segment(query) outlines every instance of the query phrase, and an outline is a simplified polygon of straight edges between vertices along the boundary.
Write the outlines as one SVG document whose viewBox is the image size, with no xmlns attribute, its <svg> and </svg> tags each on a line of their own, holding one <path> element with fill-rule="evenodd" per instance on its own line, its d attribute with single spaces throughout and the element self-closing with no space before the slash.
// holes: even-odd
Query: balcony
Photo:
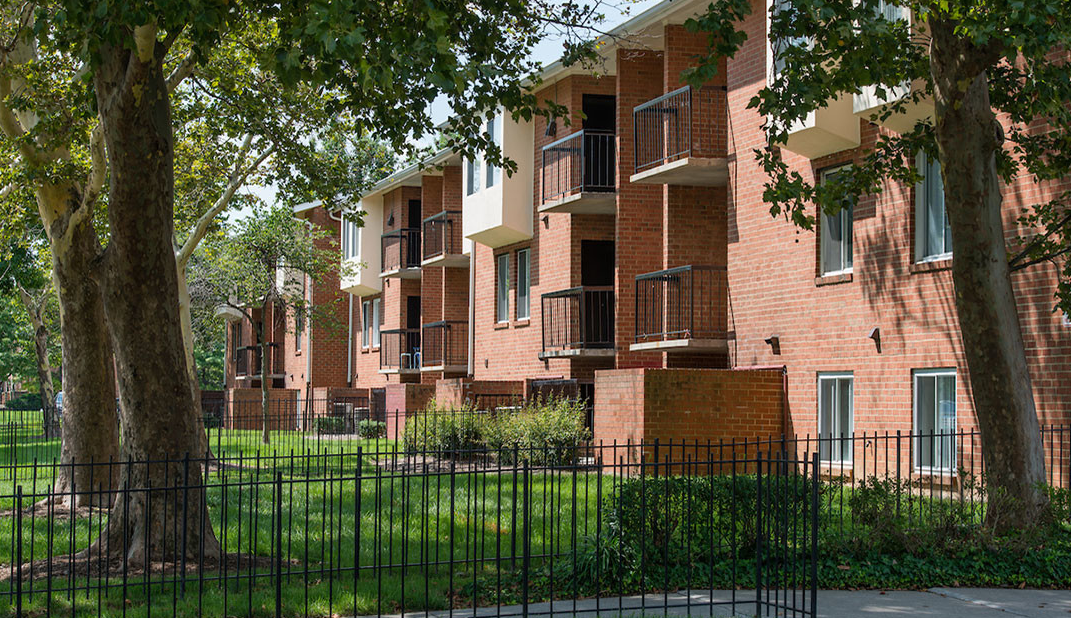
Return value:
<svg viewBox="0 0 1071 618">
<path fill-rule="evenodd" d="M 542 148 L 541 187 L 542 202 L 539 208 L 539 212 L 585 214 L 616 214 L 616 134 L 608 132 L 595 132 L 582 130 L 552 143 Z"/>
<path fill-rule="evenodd" d="M 631 351 L 654 350 L 701 352 L 727 352 L 728 297 L 726 269 L 722 267 L 689 265 L 636 276 L 636 329 L 635 342 L 630 347 Z"/>
<path fill-rule="evenodd" d="M 421 253 L 420 249 L 421 241 L 420 228 L 404 228 L 392 232 L 384 233 L 381 238 L 382 248 L 382 270 L 379 277 L 386 278 L 416 279 L 420 277 Z"/>
<path fill-rule="evenodd" d="M 380 367 L 379 372 L 385 374 L 419 374 L 421 366 L 421 329 L 412 329 L 395 329 L 381 331 L 380 350 Z"/>
<path fill-rule="evenodd" d="M 860 146 L 859 119 L 853 113 L 853 98 L 843 93 L 841 96 L 827 102 L 825 106 L 809 113 L 802 119 L 794 123 L 789 129 L 787 139 L 782 146 L 786 149 L 811 160 Z"/>
<path fill-rule="evenodd" d="M 445 373 L 465 373 L 468 369 L 468 323 L 464 321 L 440 321 L 435 323 L 425 324 L 422 329 L 420 358 L 422 371 L 441 371 Z"/>
<path fill-rule="evenodd" d="M 689 85 L 635 107 L 633 111 L 635 166 L 630 182 L 637 184 L 655 184 L 697 186 L 725 186 L 728 181 L 728 166 L 724 144 L 716 145 L 714 139 L 721 120 L 716 114 L 725 114 L 725 91 L 719 88 L 702 88 L 694 91 Z"/>
<path fill-rule="evenodd" d="M 615 353 L 614 325 L 615 315 L 613 286 L 602 287 L 584 286 L 543 294 L 541 298 L 542 308 L 542 352 L 538 355 L 541 360 L 551 358 L 599 357 L 613 357 Z"/>
<path fill-rule="evenodd" d="M 878 86 L 873 85 L 862 88 L 859 94 L 853 95 L 853 113 L 859 118 L 872 122 L 901 134 L 911 132 L 919 121 L 932 120 L 935 112 L 933 97 L 921 91 L 925 86 L 920 83 L 913 85 L 906 83 L 897 86 L 884 88 L 884 93 L 879 93 Z M 901 99 L 905 99 L 903 110 L 894 113 L 889 105 Z"/>
<path fill-rule="evenodd" d="M 423 256 L 421 266 L 461 267 L 469 267 L 469 257 L 463 254 L 462 241 L 462 211 L 444 211 L 423 220 Z"/>
<path fill-rule="evenodd" d="M 236 378 L 253 380 L 261 378 L 263 354 L 260 346 L 246 346 L 237 349 L 234 360 Z M 278 352 L 279 345 L 275 343 L 268 343 L 269 365 L 269 378 L 277 378 L 285 376 L 283 355 Z"/>
</svg>

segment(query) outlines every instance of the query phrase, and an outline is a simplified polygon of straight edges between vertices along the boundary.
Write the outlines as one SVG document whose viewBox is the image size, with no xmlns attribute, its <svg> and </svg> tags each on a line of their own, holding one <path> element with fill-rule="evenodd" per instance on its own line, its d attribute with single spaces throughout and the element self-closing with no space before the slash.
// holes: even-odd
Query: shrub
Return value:
<svg viewBox="0 0 1071 618">
<path fill-rule="evenodd" d="M 357 429 L 357 433 L 360 438 L 371 439 L 376 439 L 385 437 L 386 433 L 386 423 L 382 421 L 378 421 L 371 419 L 365 419 L 358 422 Z"/>
<path fill-rule="evenodd" d="M 23 393 L 8 401 L 5 407 L 10 410 L 24 411 L 39 410 L 42 408 L 42 400 L 39 393 Z"/>
<path fill-rule="evenodd" d="M 590 438 L 590 432 L 584 425 L 585 411 L 581 402 L 567 399 L 543 399 L 525 404 L 520 410 L 491 416 L 484 422 L 484 432 L 487 448 L 495 452 L 502 463 L 527 462 L 534 465 L 568 465 L 577 462 L 580 447 Z"/>
<path fill-rule="evenodd" d="M 346 427 L 345 418 L 337 416 L 320 417 L 315 419 L 315 428 L 318 434 L 340 434 L 345 433 Z"/>
<path fill-rule="evenodd" d="M 472 455 L 474 451 L 482 450 L 486 448 L 482 438 L 482 426 L 481 415 L 470 409 L 463 409 L 459 411 L 437 409 L 433 401 L 427 409 L 406 419 L 403 435 L 403 449 L 410 453 L 434 453 L 442 457 L 453 458 Z"/>
</svg>

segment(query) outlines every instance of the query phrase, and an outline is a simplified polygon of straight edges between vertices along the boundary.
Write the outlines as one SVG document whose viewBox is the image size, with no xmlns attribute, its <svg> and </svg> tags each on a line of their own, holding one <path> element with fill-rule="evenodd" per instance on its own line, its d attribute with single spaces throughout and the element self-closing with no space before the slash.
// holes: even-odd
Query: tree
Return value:
<svg viewBox="0 0 1071 618">
<path fill-rule="evenodd" d="M 770 16 L 769 36 L 776 50 L 778 73 L 748 106 L 767 116 L 768 147 L 755 153 L 769 177 L 763 194 L 774 216 L 783 215 L 807 230 L 814 226 L 813 206 L 834 215 L 848 199 L 880 192 L 883 181 L 916 182 L 921 178 L 913 164 L 919 151 L 940 162 L 946 211 L 955 247 L 953 266 L 955 301 L 987 467 L 988 523 L 999 530 L 1033 525 L 1045 512 L 1043 451 L 1010 275 L 1013 268 L 1055 259 L 1062 274 L 1057 304 L 1071 309 L 1071 266 L 1065 257 L 1071 246 L 1070 192 L 1057 185 L 1071 173 L 1071 69 L 1066 52 L 1071 39 L 1071 5 L 1061 0 L 1041 0 L 1027 4 L 1011 0 L 924 2 L 909 0 L 778 0 Z M 872 150 L 857 155 L 852 166 L 829 183 L 815 184 L 785 163 L 779 153 L 792 125 L 836 97 L 856 94 L 871 86 L 887 105 L 871 120 L 885 120 L 932 96 L 936 108 L 932 119 L 920 121 L 904 133 L 882 132 Z M 694 30 L 710 32 L 712 54 L 687 75 L 694 82 L 704 82 L 717 69 L 718 59 L 735 54 L 747 37 L 737 26 L 752 13 L 747 0 L 719 0 L 703 15 L 687 24 Z M 1024 220 L 1037 231 L 1010 260 L 1001 218 L 1002 182 L 1009 183 L 1021 174 L 1033 179 L 1047 197 L 1027 210 Z"/>
<path fill-rule="evenodd" d="M 164 466 L 125 466 L 115 482 L 137 488 L 156 486 L 189 474 L 176 456 L 198 452 L 202 435 L 184 351 L 174 242 L 174 148 L 171 94 L 191 66 L 205 62 L 229 34 L 264 21 L 278 33 L 279 44 L 258 54 L 256 62 L 289 89 L 304 84 L 338 93 L 361 130 L 373 128 L 399 150 L 435 129 L 428 108 L 441 95 L 452 105 L 463 152 L 486 148 L 494 159 L 501 151 L 477 130 L 487 112 L 502 105 L 525 117 L 541 111 L 523 81 L 536 67 L 527 54 L 544 23 L 565 23 L 592 15 L 580 5 L 451 0 L 419 5 L 341 1 L 326 2 L 57 0 L 3 8 L 0 17 L 0 127 L 16 173 L 33 192 L 53 249 L 54 275 L 64 317 L 65 378 L 99 387 L 92 397 L 82 394 L 70 424 L 92 435 L 91 414 L 108 410 L 102 397 L 109 386 L 112 348 L 121 403 L 123 459 L 172 461 Z M 211 559 L 219 554 L 213 532 L 196 526 L 197 516 L 178 521 L 173 493 L 136 493 L 128 515 L 116 510 L 90 551 L 126 552 L 126 559 L 140 563 L 149 553 L 165 559 L 176 553 Z M 101 243 L 92 224 L 100 205 L 106 202 L 106 243 Z M 204 514 L 204 492 L 188 493 L 185 512 Z"/>
<path fill-rule="evenodd" d="M 50 335 L 55 318 L 52 305 L 54 298 L 49 270 L 42 268 L 40 256 L 34 254 L 34 250 L 44 244 L 38 239 L 29 238 L 20 243 L 13 243 L 4 259 L 0 259 L 0 295 L 16 297 L 24 313 L 17 317 L 8 312 L 4 318 L 14 321 L 21 317 L 17 324 L 7 324 L 14 336 L 10 353 L 17 358 L 24 355 L 27 340 L 33 340 L 33 377 L 37 382 L 42 404 L 44 436 L 48 438 L 58 437 L 59 423 L 54 406 L 55 394 L 52 358 L 56 354 Z M 31 377 L 9 367 L 5 375 L 16 373 L 25 378 Z"/>
<path fill-rule="evenodd" d="M 278 206 L 271 208 L 257 207 L 251 216 L 239 222 L 229 236 L 214 240 L 207 249 L 191 283 L 196 298 L 203 311 L 223 305 L 241 314 L 254 328 L 254 345 L 259 348 L 261 361 L 261 423 L 263 444 L 270 443 L 271 418 L 269 402 L 271 345 L 269 334 L 285 324 L 285 316 L 294 315 L 295 323 L 328 320 L 335 314 L 333 305 L 313 305 L 308 297 L 306 281 L 319 279 L 338 268 L 338 248 L 327 231 L 309 226 L 294 217 L 292 208 Z M 253 308 L 260 310 L 260 319 L 256 319 Z"/>
</svg>

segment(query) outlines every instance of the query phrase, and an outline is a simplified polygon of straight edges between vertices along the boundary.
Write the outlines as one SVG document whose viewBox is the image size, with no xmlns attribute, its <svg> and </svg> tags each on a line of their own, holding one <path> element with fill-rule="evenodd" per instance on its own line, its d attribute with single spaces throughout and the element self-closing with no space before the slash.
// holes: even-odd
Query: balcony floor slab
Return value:
<svg viewBox="0 0 1071 618">
<path fill-rule="evenodd" d="M 538 209 L 540 213 L 599 214 L 616 214 L 616 192 L 581 192 L 542 204 Z"/>
<path fill-rule="evenodd" d="M 647 351 L 660 350 L 670 352 L 728 352 L 728 339 L 688 339 L 677 339 L 641 342 L 630 344 L 630 351 Z"/>
<path fill-rule="evenodd" d="M 468 255 L 458 254 L 443 254 L 433 257 L 424 259 L 421 264 L 422 267 L 443 267 L 466 268 L 470 266 L 470 260 Z"/>
<path fill-rule="evenodd" d="M 419 279 L 421 276 L 421 271 L 420 267 L 409 267 L 411 268 L 397 269 L 382 272 L 379 276 L 382 279 L 390 278 L 407 279 Z"/>
<path fill-rule="evenodd" d="M 554 358 L 614 358 L 617 352 L 611 348 L 568 348 L 570 349 L 550 350 L 544 350 L 538 354 L 538 358 L 542 360 Z"/>
<path fill-rule="evenodd" d="M 728 160 L 724 158 L 712 158 L 686 157 L 634 174 L 630 178 L 630 182 L 634 184 L 657 184 L 687 186 L 707 186 L 711 187 L 726 186 L 728 182 Z"/>
</svg>

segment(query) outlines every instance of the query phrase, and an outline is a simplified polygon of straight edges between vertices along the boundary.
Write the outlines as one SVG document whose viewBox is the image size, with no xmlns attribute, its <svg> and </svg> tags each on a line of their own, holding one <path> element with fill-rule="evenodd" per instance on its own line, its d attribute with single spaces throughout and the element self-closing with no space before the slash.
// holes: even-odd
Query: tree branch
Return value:
<svg viewBox="0 0 1071 618">
<path fill-rule="evenodd" d="M 1062 227 L 1071 221 L 1071 211 L 1069 211 L 1062 219 L 1053 226 L 1049 226 L 1045 233 L 1039 235 L 1034 237 L 1023 250 L 1009 260 L 1009 265 L 1013 271 L 1018 270 L 1018 266 L 1021 260 L 1025 258 L 1035 247 L 1051 235 L 1053 231 Z M 1037 264 L 1037 261 L 1032 262 Z"/>
<path fill-rule="evenodd" d="M 209 210 L 204 213 L 198 220 L 190 234 L 177 253 L 176 259 L 180 268 L 184 268 L 199 243 L 205 235 L 213 219 L 217 216 L 228 206 L 236 191 L 245 183 L 248 176 L 261 166 L 266 159 L 275 151 L 275 144 L 271 144 L 248 166 L 236 168 L 226 188 Z M 243 142 L 239 157 L 240 164 L 244 162 L 250 149 L 253 137 L 250 133 Z"/>
<path fill-rule="evenodd" d="M 1059 251 L 1017 264 L 1010 267 L 1010 272 L 1016 272 L 1044 262 L 1052 260 L 1062 255 L 1071 253 L 1071 247 L 1065 247 Z"/>
<path fill-rule="evenodd" d="M 196 67 L 197 62 L 193 51 L 191 50 L 181 61 L 166 79 L 167 87 L 169 93 L 173 92 L 181 82 L 191 75 Z"/>
</svg>

